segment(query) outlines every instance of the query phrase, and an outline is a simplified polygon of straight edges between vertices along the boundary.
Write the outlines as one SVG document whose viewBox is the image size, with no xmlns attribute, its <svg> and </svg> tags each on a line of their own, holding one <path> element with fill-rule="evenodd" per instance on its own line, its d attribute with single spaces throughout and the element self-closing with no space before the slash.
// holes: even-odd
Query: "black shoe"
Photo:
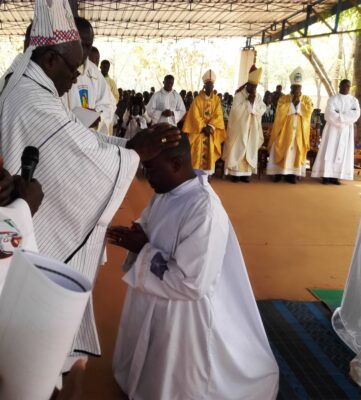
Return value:
<svg viewBox="0 0 361 400">
<path fill-rule="evenodd" d="M 336 178 L 331 178 L 329 179 L 331 184 L 337 185 L 341 185 L 341 182 Z"/>
<path fill-rule="evenodd" d="M 321 183 L 325 185 L 330 183 L 330 179 L 328 178 L 322 178 L 322 179 Z"/>
<path fill-rule="evenodd" d="M 290 175 L 286 175 L 286 177 L 285 178 L 287 182 L 292 184 L 296 184 L 296 176 L 292 174 Z"/>
<path fill-rule="evenodd" d="M 238 179 L 240 178 L 236 176 L 232 176 L 231 179 L 232 182 L 237 183 L 241 180 Z"/>
<path fill-rule="evenodd" d="M 239 177 L 239 180 L 245 183 L 249 183 L 250 182 L 250 178 L 247 176 L 243 176 Z"/>
<path fill-rule="evenodd" d="M 273 176 L 273 182 L 280 182 L 282 178 L 282 175 L 281 174 L 277 174 Z"/>
</svg>

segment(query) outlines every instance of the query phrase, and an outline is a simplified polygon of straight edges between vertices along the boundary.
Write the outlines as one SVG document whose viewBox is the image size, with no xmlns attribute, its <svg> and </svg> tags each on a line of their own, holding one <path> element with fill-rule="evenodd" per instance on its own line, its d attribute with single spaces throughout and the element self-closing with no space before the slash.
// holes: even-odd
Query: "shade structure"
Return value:
<svg viewBox="0 0 361 400">
<path fill-rule="evenodd" d="M 259 42 L 262 38 L 279 33 L 286 28 L 306 21 L 311 22 L 311 17 L 315 15 L 326 15 L 342 9 L 342 5 L 348 1 L 328 0 L 307 1 L 291 0 L 155 0 L 151 1 L 137 0 L 90 0 L 80 1 L 70 0 L 77 5 L 79 14 L 92 22 L 97 36 L 125 38 L 142 38 L 146 39 L 161 38 L 179 39 L 184 38 L 244 37 L 253 38 Z M 27 26 L 31 20 L 33 12 L 34 0 L 0 0 L 0 36 L 23 35 Z M 360 2 L 355 0 L 353 4 Z"/>
</svg>

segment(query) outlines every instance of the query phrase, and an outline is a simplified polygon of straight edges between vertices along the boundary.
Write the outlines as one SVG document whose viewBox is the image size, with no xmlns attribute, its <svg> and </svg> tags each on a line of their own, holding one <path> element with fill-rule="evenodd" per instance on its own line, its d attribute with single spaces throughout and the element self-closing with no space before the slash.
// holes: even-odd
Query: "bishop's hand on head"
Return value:
<svg viewBox="0 0 361 400">
<path fill-rule="evenodd" d="M 147 129 L 142 130 L 135 135 L 135 137 L 128 141 L 126 147 L 135 150 L 138 154 L 142 162 L 150 160 L 154 158 L 158 155 L 165 149 L 178 146 L 181 137 L 179 129 L 169 124 L 161 123 L 163 124 L 157 124 Z"/>
</svg>

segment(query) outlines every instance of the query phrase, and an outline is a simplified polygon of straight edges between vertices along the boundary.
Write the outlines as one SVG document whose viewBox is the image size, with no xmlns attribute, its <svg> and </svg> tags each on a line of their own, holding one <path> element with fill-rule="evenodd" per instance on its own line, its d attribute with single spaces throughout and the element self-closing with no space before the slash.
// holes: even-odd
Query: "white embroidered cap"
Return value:
<svg viewBox="0 0 361 400">
<path fill-rule="evenodd" d="M 23 75 L 29 63 L 34 49 L 38 47 L 45 46 L 55 45 L 79 40 L 79 35 L 68 0 L 35 0 L 34 15 L 30 37 L 30 44 L 26 51 L 17 62 L 12 74 L 5 87 L 1 83 L 0 112 L 2 112 L 3 105 L 6 98 L 15 87 Z M 0 79 L 4 83 L 5 79 Z"/>
<path fill-rule="evenodd" d="M 30 38 L 30 46 L 36 47 L 54 45 L 79 40 L 79 34 L 75 24 L 74 19 L 68 0 L 35 0 L 34 16 Z"/>
</svg>

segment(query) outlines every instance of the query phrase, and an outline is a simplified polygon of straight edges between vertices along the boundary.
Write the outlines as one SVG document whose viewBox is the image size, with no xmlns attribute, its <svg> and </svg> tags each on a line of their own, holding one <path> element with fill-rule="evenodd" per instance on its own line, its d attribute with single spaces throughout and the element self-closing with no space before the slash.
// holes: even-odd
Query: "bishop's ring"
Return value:
<svg viewBox="0 0 361 400">
<path fill-rule="evenodd" d="M 163 144 L 167 143 L 167 139 L 168 138 L 164 137 L 161 139 L 161 143 Z"/>
</svg>

